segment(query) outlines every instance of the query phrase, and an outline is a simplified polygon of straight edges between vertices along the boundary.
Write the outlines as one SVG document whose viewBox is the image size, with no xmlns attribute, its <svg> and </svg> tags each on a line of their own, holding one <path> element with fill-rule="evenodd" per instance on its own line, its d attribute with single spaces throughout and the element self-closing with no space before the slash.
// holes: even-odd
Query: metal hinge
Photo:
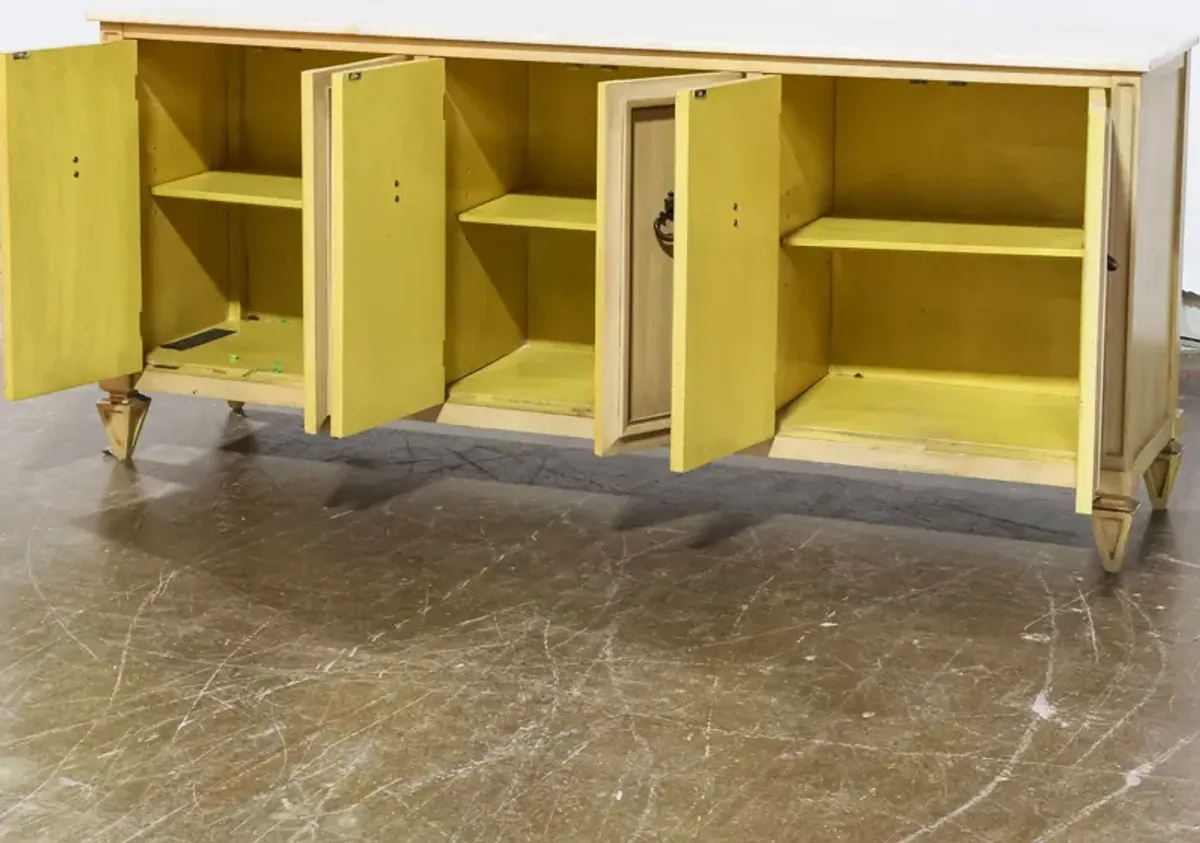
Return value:
<svg viewBox="0 0 1200 843">
<path fill-rule="evenodd" d="M 361 71 L 353 71 L 348 74 L 349 81 L 357 81 L 361 80 L 362 76 Z"/>
<path fill-rule="evenodd" d="M 1117 272 L 1120 268 L 1120 263 L 1111 255 L 1107 255 L 1107 270 L 1110 272 Z"/>
<path fill-rule="evenodd" d="M 30 57 L 30 53 L 27 51 L 21 51 L 13 54 L 13 59 L 18 61 L 23 60 L 28 60 Z"/>
</svg>

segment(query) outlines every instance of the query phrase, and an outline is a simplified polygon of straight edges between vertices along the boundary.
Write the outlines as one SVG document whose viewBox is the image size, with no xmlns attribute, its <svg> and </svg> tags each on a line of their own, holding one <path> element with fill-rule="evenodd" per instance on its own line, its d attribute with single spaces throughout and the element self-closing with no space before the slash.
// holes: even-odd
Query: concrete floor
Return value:
<svg viewBox="0 0 1200 843">
<path fill-rule="evenodd" d="M 1125 577 L 1105 578 L 1067 492 L 826 470 L 816 474 L 740 461 L 675 478 L 653 457 L 599 461 L 583 450 L 387 430 L 342 443 L 303 436 L 296 415 L 253 409 L 245 420 L 210 402 L 156 398 L 135 469 L 104 459 L 92 388 L 0 409 L 0 840 L 9 841 L 651 841 L 1200 841 L 1200 445 L 1185 466 L 1170 515 L 1139 520 Z M 1200 387 L 1187 382 L 1185 406 L 1200 414 Z"/>
</svg>

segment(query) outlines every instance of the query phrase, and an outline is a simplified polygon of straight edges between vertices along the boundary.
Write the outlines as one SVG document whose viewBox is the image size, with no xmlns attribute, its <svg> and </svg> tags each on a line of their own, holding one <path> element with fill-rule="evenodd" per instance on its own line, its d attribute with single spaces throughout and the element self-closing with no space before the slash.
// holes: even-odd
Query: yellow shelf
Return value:
<svg viewBox="0 0 1200 843">
<path fill-rule="evenodd" d="M 787 236 L 784 241 L 786 246 L 816 248 L 928 252 L 1075 258 L 1084 256 L 1083 229 L 1030 226 L 1015 226 L 823 217 Z"/>
<path fill-rule="evenodd" d="M 533 193 L 511 193 L 460 214 L 459 221 L 466 223 L 582 231 L 596 231 L 596 199 Z"/>
<path fill-rule="evenodd" d="M 449 386 L 449 403 L 588 417 L 593 414 L 594 350 L 592 346 L 544 341 L 530 341 L 520 348 L 490 365 Z"/>
<path fill-rule="evenodd" d="M 160 346 L 147 355 L 147 367 L 200 377 L 279 385 L 294 384 L 303 385 L 303 322 L 299 319 L 263 316 L 256 320 L 225 321 L 205 330 L 230 330 L 235 333 L 182 350 Z M 200 336 L 203 330 L 189 336 Z"/>
<path fill-rule="evenodd" d="M 950 453 L 1002 457 L 1043 462 L 1074 462 L 1079 401 L 1077 384 L 1066 379 L 970 376 L 876 370 L 835 369 L 785 410 L 780 419 L 779 436 L 816 439 Z"/>
<path fill-rule="evenodd" d="M 302 208 L 302 179 L 295 177 L 224 171 L 210 171 L 153 187 L 150 192 L 155 196 L 221 203 L 298 209 Z"/>
</svg>

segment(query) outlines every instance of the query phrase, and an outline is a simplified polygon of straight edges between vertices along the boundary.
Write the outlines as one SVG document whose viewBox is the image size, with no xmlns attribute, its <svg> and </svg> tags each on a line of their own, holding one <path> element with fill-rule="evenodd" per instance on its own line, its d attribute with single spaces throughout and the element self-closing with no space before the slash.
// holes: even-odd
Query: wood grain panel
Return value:
<svg viewBox="0 0 1200 843">
<path fill-rule="evenodd" d="M 658 241 L 653 229 L 654 221 L 662 210 L 667 192 L 675 188 L 675 112 L 674 105 L 634 109 L 631 116 L 631 172 L 629 225 L 630 267 L 628 408 L 629 422 L 634 424 L 669 416 L 671 397 L 671 333 L 673 290 L 673 262 L 671 256 Z"/>
<path fill-rule="evenodd" d="M 1180 68 L 1148 74 L 1142 80 L 1139 106 L 1136 169 L 1134 175 L 1133 266 L 1129 298 L 1125 417 L 1125 453 L 1133 457 L 1175 413 L 1176 387 L 1172 382 L 1178 350 L 1175 300 L 1180 296 L 1179 255 L 1181 208 L 1180 178 L 1184 153 L 1180 123 L 1184 116 L 1182 98 L 1185 76 Z"/>
<path fill-rule="evenodd" d="M 1109 187 L 1108 253 L 1117 261 L 1118 267 L 1109 273 L 1105 302 L 1103 409 L 1102 413 L 1101 458 L 1103 469 L 1115 471 L 1128 471 L 1133 455 L 1126 451 L 1125 430 L 1126 395 L 1125 391 L 1128 336 L 1129 297 L 1132 262 L 1133 184 L 1136 147 L 1138 88 L 1130 83 L 1114 86 L 1110 95 L 1110 112 L 1112 124 L 1112 164 Z"/>
</svg>

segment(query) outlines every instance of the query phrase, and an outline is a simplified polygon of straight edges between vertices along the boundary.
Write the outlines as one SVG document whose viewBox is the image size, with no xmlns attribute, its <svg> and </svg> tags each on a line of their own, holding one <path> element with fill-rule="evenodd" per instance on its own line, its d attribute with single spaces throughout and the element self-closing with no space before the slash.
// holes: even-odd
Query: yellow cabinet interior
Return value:
<svg viewBox="0 0 1200 843">
<path fill-rule="evenodd" d="M 779 380 L 780 438 L 826 441 L 954 456 L 963 473 L 1060 485 L 1087 487 L 1077 503 L 1083 513 L 1091 510 L 1097 435 L 1094 345 L 1101 318 L 1098 294 L 1107 282 L 1102 258 L 1105 216 L 1099 213 L 1107 179 L 1108 115 L 1104 91 L 1040 86 L 917 84 L 902 80 L 843 79 L 834 81 L 794 80 L 784 118 L 785 144 L 795 152 L 787 167 L 782 265 Z M 781 440 L 778 454 L 795 447 Z M 1081 360 L 1093 380 L 1081 377 Z"/>
<path fill-rule="evenodd" d="M 1079 513 L 1092 513 L 1107 560 L 1120 558 L 1133 475 L 1169 469 L 1176 428 L 1169 329 L 1156 338 L 1152 362 L 1134 358 L 1127 325 L 1157 326 L 1174 313 L 1171 259 L 1157 259 L 1135 287 L 1144 256 L 1176 249 L 1179 170 L 1132 158 L 1135 139 L 1157 139 L 1157 157 L 1177 161 L 1183 59 L 1152 85 L 1053 84 L 1034 75 L 961 80 L 884 72 L 759 72 L 673 62 L 531 60 L 479 51 L 336 51 L 150 38 L 5 57 L 2 95 L 5 395 L 17 399 L 102 380 L 117 404 L 158 391 L 303 408 L 306 430 L 345 437 L 403 418 L 590 438 L 601 456 L 665 443 L 673 470 L 687 471 L 737 452 L 1073 488 Z M 1154 186 L 1154 213 L 1176 240 L 1147 240 L 1133 264 L 1131 177 Z M 1133 377 L 1150 376 L 1156 385 L 1133 396 Z M 1162 111 L 1146 126 L 1146 102 Z"/>
</svg>

